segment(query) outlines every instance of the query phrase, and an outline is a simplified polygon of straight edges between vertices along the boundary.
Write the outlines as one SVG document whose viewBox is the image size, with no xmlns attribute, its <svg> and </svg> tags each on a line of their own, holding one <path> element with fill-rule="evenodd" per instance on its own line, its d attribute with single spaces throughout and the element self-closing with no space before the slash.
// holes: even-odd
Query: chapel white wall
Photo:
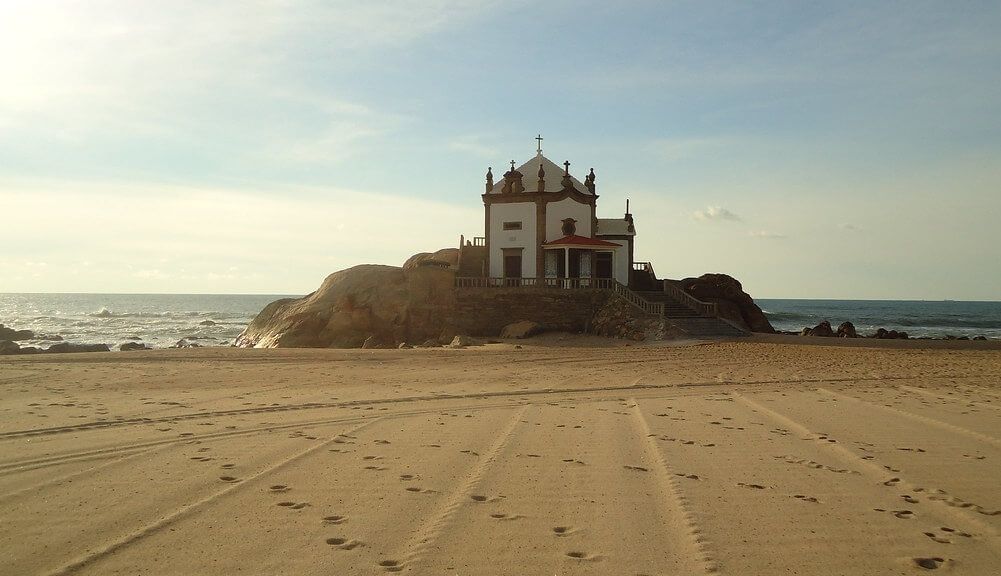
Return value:
<svg viewBox="0 0 1001 576">
<path fill-rule="evenodd" d="M 562 232 L 562 221 L 566 218 L 572 218 L 576 220 L 576 234 L 580 236 L 591 237 L 592 233 L 591 206 L 583 204 L 571 198 L 567 198 L 557 202 L 546 203 L 546 242 L 555 240 L 565 236 Z"/>
<path fill-rule="evenodd" d="M 630 267 L 628 241 L 616 241 L 617 244 L 621 244 L 621 246 L 613 250 L 613 275 L 616 280 L 621 283 L 628 286 L 629 282 Z"/>
<path fill-rule="evenodd" d="M 503 248 L 522 248 L 522 277 L 536 277 L 536 203 L 498 203 L 490 205 L 490 221 L 489 225 L 490 249 L 490 277 L 502 277 L 504 269 L 503 256 Z M 522 230 L 503 230 L 503 222 L 522 221 Z"/>
</svg>

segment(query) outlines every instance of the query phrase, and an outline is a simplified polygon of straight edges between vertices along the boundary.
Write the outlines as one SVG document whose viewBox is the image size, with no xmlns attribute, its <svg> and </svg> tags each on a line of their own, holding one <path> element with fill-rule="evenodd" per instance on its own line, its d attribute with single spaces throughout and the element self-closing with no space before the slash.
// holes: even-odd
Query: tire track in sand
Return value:
<svg viewBox="0 0 1001 576">
<path fill-rule="evenodd" d="M 887 476 L 886 471 L 879 464 L 863 458 L 840 443 L 823 443 L 821 447 L 832 452 L 843 461 L 859 467 L 863 473 L 876 483 L 883 483 Z M 992 537 L 984 539 L 991 547 L 998 549 L 1001 543 L 997 541 L 998 530 L 970 513 L 966 509 L 948 506 L 942 500 L 930 500 L 926 501 L 944 515 L 975 526 L 983 534 Z M 734 391 L 732 395 L 737 401 L 770 418 L 784 427 L 804 436 L 817 437 L 817 433 L 794 419 Z M 894 486 L 913 494 L 918 486 L 900 476 Z"/>
<path fill-rule="evenodd" d="M 846 399 L 853 402 L 867 405 L 902 417 L 945 430 L 970 437 L 997 447 L 1001 447 L 1001 440 L 975 431 L 929 417 L 917 414 L 898 408 L 878 404 L 843 393 L 823 388 L 817 388 L 819 392 L 832 396 Z"/>
<path fill-rule="evenodd" d="M 212 503 L 241 488 L 251 485 L 256 481 L 281 469 L 335 442 L 340 436 L 334 435 L 331 439 L 320 442 L 242 480 L 192 503 L 184 505 L 156 521 L 143 526 L 123 537 L 91 551 L 63 566 L 47 573 L 50 576 L 59 576 L 72 574 L 130 545 L 156 533 L 170 525 L 194 513 L 205 505 Z M 353 434 L 381 420 L 381 418 L 374 418 L 347 430 L 340 434 Z"/>
<path fill-rule="evenodd" d="M 709 543 L 705 538 L 702 530 L 694 516 L 689 500 L 685 495 L 676 476 L 669 467 L 662 452 L 653 440 L 654 435 L 647 420 L 643 415 L 636 398 L 629 398 L 633 413 L 642 438 L 641 442 L 647 455 L 647 460 L 655 464 L 655 477 L 660 485 L 660 491 L 664 496 L 661 501 L 661 513 L 665 519 L 679 516 L 684 532 L 679 539 L 686 541 L 689 552 L 688 561 L 683 563 L 685 574 L 715 573 L 720 567 L 709 551 Z"/>
<path fill-rule="evenodd" d="M 898 387 L 903 390 L 925 396 L 931 398 L 953 402 L 959 404 L 963 404 L 996 410 L 1001 410 L 1001 406 L 974 401 L 964 397 L 950 396 L 915 387 L 902 385 Z"/>
<path fill-rule="evenodd" d="M 497 439 L 481 457 L 440 508 L 435 511 L 424 524 L 415 531 L 414 535 L 404 546 L 400 555 L 401 561 L 392 560 L 382 564 L 387 572 L 399 572 L 405 568 L 412 569 L 423 557 L 444 529 L 452 522 L 457 511 L 470 500 L 470 496 L 482 480 L 487 470 L 510 442 L 515 430 L 530 406 L 524 405 L 515 411 L 510 420 L 499 434 Z"/>
</svg>

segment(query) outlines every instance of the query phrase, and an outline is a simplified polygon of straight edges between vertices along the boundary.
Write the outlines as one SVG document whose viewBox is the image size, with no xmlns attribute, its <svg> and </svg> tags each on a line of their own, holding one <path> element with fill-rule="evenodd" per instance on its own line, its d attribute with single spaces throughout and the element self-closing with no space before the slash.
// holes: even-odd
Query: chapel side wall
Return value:
<svg viewBox="0 0 1001 576">
<path fill-rule="evenodd" d="M 592 206 L 581 203 L 571 198 L 566 198 L 557 202 L 550 202 L 546 204 L 546 242 L 558 239 L 564 236 L 562 232 L 562 220 L 566 218 L 572 218 L 576 220 L 576 236 L 592 237 Z"/>
<path fill-rule="evenodd" d="M 489 236 L 490 240 L 490 267 L 489 276 L 494 277 L 503 277 L 503 252 L 503 248 L 523 248 L 522 257 L 522 276 L 528 278 L 534 278 L 536 274 L 536 204 L 532 202 L 520 202 L 516 203 L 495 203 L 490 206 Z M 503 231 L 503 223 L 508 221 L 522 221 L 522 229 L 513 231 Z"/>
<path fill-rule="evenodd" d="M 588 329 L 596 311 L 607 301 L 608 295 L 602 291 L 513 288 L 466 289 L 458 288 L 455 292 L 454 326 L 457 332 L 474 336 L 490 337 L 497 336 L 505 325 L 521 320 L 529 320 L 539 323 L 544 329 L 553 331 L 581 332 Z"/>
<path fill-rule="evenodd" d="M 613 275 L 617 281 L 629 287 L 630 270 L 629 251 L 629 241 L 616 240 L 615 243 L 623 245 L 613 251 Z"/>
</svg>

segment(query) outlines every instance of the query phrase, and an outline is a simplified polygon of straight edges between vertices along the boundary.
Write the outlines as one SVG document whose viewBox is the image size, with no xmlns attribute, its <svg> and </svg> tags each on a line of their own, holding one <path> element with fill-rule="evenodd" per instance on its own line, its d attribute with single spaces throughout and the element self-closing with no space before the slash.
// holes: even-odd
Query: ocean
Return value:
<svg viewBox="0 0 1001 576">
<path fill-rule="evenodd" d="M 40 335 L 60 335 L 65 341 L 77 343 L 105 343 L 115 349 L 123 342 L 140 341 L 157 348 L 166 348 L 183 339 L 204 346 L 229 346 L 258 312 L 267 304 L 286 295 L 83 294 L 0 294 L 0 323 L 15 329 L 29 329 Z M 906 331 L 911 337 L 979 336 L 1001 340 L 1001 302 L 759 299 L 758 303 L 777 330 L 796 331 L 828 319 L 833 327 L 847 320 L 852 322 L 860 334 L 870 334 L 880 327 Z M 23 346 L 48 347 L 52 342 L 39 339 L 19 342 Z"/>
<path fill-rule="evenodd" d="M 66 341 L 76 343 L 105 343 L 115 349 L 123 342 L 143 342 L 155 348 L 169 347 L 183 338 L 201 346 L 229 346 L 261 309 L 274 300 L 287 297 L 283 295 L 192 295 L 170 294 L 0 294 L 0 323 L 15 329 L 30 329 L 38 335 L 59 335 Z M 37 340 L 18 342 L 22 346 L 48 347 L 52 341 Z"/>
<path fill-rule="evenodd" d="M 943 338 L 947 336 L 970 337 L 981 335 L 993 339 L 1001 339 L 1001 302 L 945 301 L 834 300 L 766 299 L 756 299 L 756 303 L 762 308 L 774 328 L 785 331 L 799 331 L 808 326 L 812 327 L 827 319 L 834 329 L 844 321 L 851 321 L 860 335 L 868 335 L 880 328 L 907 332 L 910 337 L 922 337 Z"/>
</svg>

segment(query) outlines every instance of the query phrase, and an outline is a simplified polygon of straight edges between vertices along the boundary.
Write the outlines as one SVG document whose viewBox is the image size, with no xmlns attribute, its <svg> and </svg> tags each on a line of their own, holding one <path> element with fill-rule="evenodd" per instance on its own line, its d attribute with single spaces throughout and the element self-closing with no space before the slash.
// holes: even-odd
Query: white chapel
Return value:
<svg viewBox="0 0 1001 576">
<path fill-rule="evenodd" d="M 485 221 L 486 275 L 493 278 L 516 279 L 583 279 L 598 278 L 613 279 L 624 285 L 629 286 L 633 263 L 635 228 L 632 215 L 627 210 L 623 218 L 598 218 L 596 212 L 596 177 L 592 167 L 582 182 L 570 173 L 570 161 L 559 166 L 543 155 L 540 136 L 536 155 L 516 168 L 515 161 L 496 183 L 491 169 L 487 170 L 484 195 Z"/>
</svg>

